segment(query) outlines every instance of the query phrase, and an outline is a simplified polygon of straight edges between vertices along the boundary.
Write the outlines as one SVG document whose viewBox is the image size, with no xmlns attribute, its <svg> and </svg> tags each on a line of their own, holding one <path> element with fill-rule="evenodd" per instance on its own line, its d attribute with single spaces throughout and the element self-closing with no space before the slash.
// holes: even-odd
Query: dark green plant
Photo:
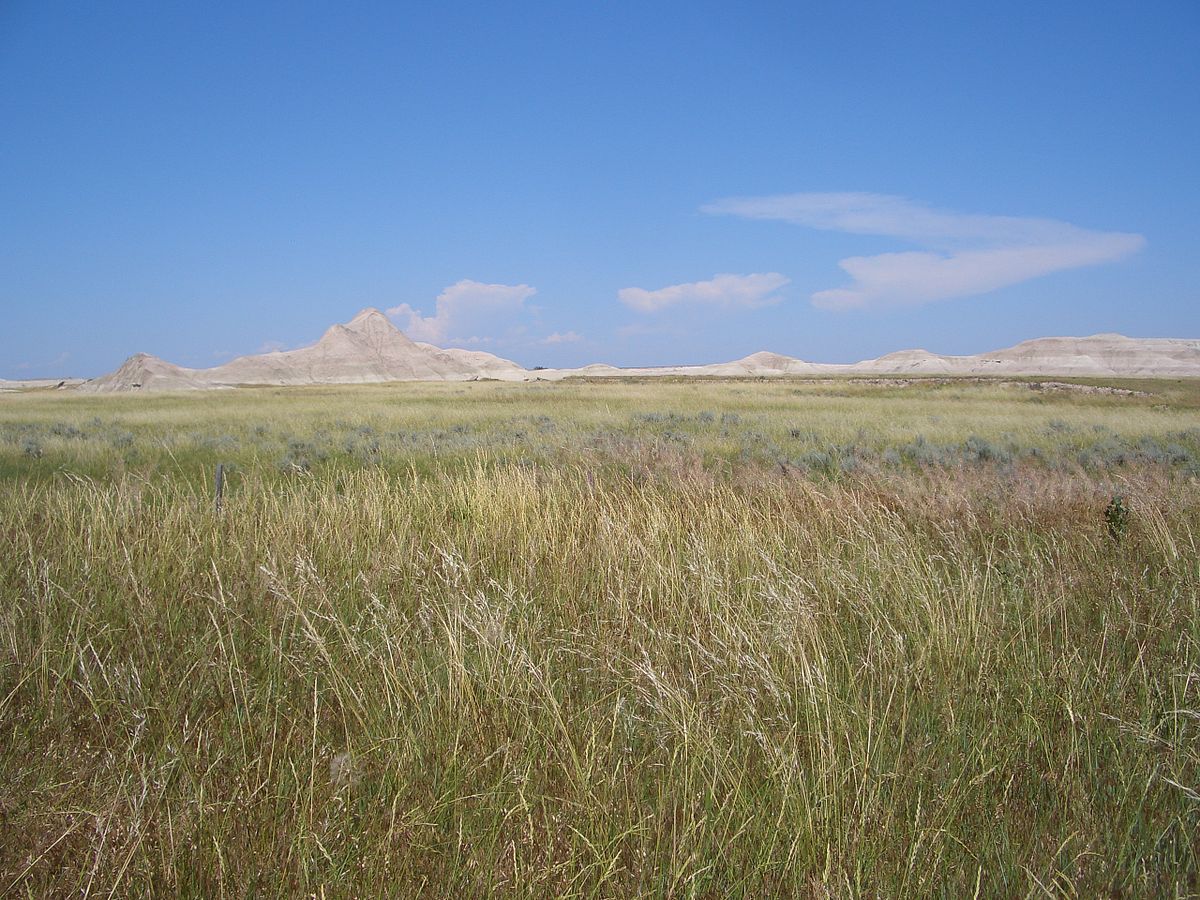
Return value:
<svg viewBox="0 0 1200 900">
<path fill-rule="evenodd" d="M 1128 528 L 1129 510 L 1122 495 L 1115 495 L 1108 504 L 1104 512 L 1105 521 L 1110 535 L 1114 540 L 1119 541 L 1123 538 Z"/>
</svg>

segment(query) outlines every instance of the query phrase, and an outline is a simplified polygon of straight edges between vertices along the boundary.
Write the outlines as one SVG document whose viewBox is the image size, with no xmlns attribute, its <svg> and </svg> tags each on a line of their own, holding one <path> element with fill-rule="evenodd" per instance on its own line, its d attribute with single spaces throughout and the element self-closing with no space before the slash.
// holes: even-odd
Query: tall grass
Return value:
<svg viewBox="0 0 1200 900">
<path fill-rule="evenodd" d="M 208 484 L 170 473 L 55 474 L 0 482 L 0 892 L 17 895 L 662 896 L 1194 895 L 1200 870 L 1200 487 L 1177 469 L 1144 461 L 1106 472 L 1025 462 L 877 469 L 814 478 L 774 466 L 705 467 L 687 447 L 641 460 L 645 468 L 596 464 L 587 447 L 568 444 L 559 455 L 525 462 L 478 447 L 467 456 L 387 467 L 333 462 L 284 477 L 273 464 L 246 461 L 216 513 Z M 1104 514 L 1118 492 L 1128 513 L 1116 533 Z"/>
<path fill-rule="evenodd" d="M 216 462 L 293 474 L 296 470 L 325 473 L 376 465 L 397 473 L 473 460 L 480 454 L 493 461 L 654 467 L 662 455 L 686 456 L 706 468 L 722 470 L 754 465 L 832 473 L 867 468 L 943 467 L 978 461 L 1105 469 L 1141 462 L 1169 465 L 1189 474 L 1200 474 L 1200 381 L 1128 383 L 1145 391 L 1133 397 L 1036 391 L 1014 384 L 913 381 L 904 385 L 792 380 L 772 382 L 453 384 L 412 384 L 246 390 L 173 395 L 96 396 L 40 393 L 0 395 L 0 478 L 45 479 L 64 471 L 104 478 L 128 474 L 201 480 Z"/>
</svg>

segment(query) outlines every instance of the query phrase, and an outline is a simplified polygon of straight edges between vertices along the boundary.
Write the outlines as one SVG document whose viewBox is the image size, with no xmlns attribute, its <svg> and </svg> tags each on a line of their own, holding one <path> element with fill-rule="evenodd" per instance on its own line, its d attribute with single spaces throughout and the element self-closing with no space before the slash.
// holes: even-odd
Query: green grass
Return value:
<svg viewBox="0 0 1200 900">
<path fill-rule="evenodd" d="M 1150 382 L 1147 396 L 1052 394 L 984 383 L 888 385 L 788 382 L 413 385 L 96 398 L 43 393 L 0 398 L 0 893 L 16 895 L 637 896 L 1187 896 L 1200 892 L 1200 505 L 1197 385 Z M 234 466 L 221 513 L 212 505 L 212 465 Z M 1117 494 L 1128 514 L 1105 514 Z"/>
<path fill-rule="evenodd" d="M 215 463 L 287 473 L 300 469 L 327 474 L 373 465 L 397 473 L 430 465 L 457 465 L 483 457 L 489 461 L 657 468 L 663 456 L 683 456 L 702 467 L 727 471 L 748 465 L 822 471 L 955 465 L 983 455 L 988 461 L 1108 469 L 1139 461 L 1167 462 L 1179 471 L 1200 472 L 1200 382 L 1117 382 L 1147 392 L 1137 396 L 1063 394 L 992 383 L 925 379 L 897 387 L 857 380 L 787 381 L 407 384 L 329 388 L 260 389 L 196 394 L 93 397 L 42 392 L 0 397 L 0 479 L 49 480 L 66 471 L 105 479 L 123 476 L 187 478 L 198 486 Z"/>
</svg>

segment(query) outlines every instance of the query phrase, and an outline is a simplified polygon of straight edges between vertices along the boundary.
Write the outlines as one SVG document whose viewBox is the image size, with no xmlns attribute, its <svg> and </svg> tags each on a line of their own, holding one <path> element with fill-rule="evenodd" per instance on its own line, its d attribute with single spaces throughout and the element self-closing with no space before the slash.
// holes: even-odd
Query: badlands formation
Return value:
<svg viewBox="0 0 1200 900">
<path fill-rule="evenodd" d="M 83 385 L 80 390 L 96 392 L 117 392 L 137 389 L 161 391 L 230 387 L 240 385 L 291 385 L 364 383 L 398 381 L 456 381 L 484 379 L 524 380 L 528 373 L 516 363 L 483 352 L 439 348 L 409 339 L 378 309 L 365 309 L 348 322 L 331 326 L 317 343 L 300 349 L 240 357 L 214 368 L 194 369 L 181 367 L 143 353 L 130 358 L 117 370 Z"/>
<path fill-rule="evenodd" d="M 1128 338 L 1117 334 L 1030 340 L 1004 350 L 969 356 L 936 355 L 923 350 L 908 350 L 849 365 L 811 363 L 769 352 L 758 352 L 735 362 L 694 366 L 622 368 L 599 364 L 573 369 L 526 370 L 514 362 L 484 352 L 440 348 L 408 339 L 379 309 L 365 309 L 347 323 L 332 326 L 316 344 L 300 349 L 240 357 L 212 369 L 183 368 L 147 354 L 136 354 L 114 372 L 80 385 L 79 391 L 98 392 L 195 390 L 250 385 L 342 384 L 397 381 L 556 380 L 568 377 L 658 376 L 761 377 L 792 375 L 1087 376 L 1160 377 L 1200 377 L 1200 340 Z"/>
<path fill-rule="evenodd" d="M 14 380 L 0 379 L 0 392 L 13 392 L 37 389 L 58 389 L 73 388 L 85 383 L 85 379 L 75 378 L 67 378 L 63 379 L 36 379 Z"/>
</svg>

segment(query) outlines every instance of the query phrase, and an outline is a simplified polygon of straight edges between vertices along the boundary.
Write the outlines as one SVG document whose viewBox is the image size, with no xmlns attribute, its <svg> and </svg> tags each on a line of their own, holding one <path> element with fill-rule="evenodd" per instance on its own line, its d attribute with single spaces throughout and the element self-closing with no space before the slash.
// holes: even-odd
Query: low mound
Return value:
<svg viewBox="0 0 1200 900">
<path fill-rule="evenodd" d="M 1000 375 L 1114 376 L 1121 377 L 1177 377 L 1200 376 L 1200 341 L 1172 339 L 1135 339 L 1116 334 L 1102 334 L 1088 337 L 1057 337 L 1033 339 L 1002 350 L 970 356 L 937 355 L 922 350 L 902 351 L 856 364 L 851 370 L 859 372 L 898 374 Z"/>
<path fill-rule="evenodd" d="M 186 369 L 145 354 L 134 355 L 117 370 L 83 386 L 84 391 L 105 392 L 135 390 L 187 390 L 252 385 L 293 385 L 371 383 L 398 381 L 463 381 L 484 378 L 520 380 L 526 376 L 525 370 L 513 362 L 483 352 L 442 349 L 410 340 L 378 309 L 365 309 L 345 324 L 334 324 L 315 344 L 300 349 L 241 357 L 209 369 Z"/>
<path fill-rule="evenodd" d="M 442 348 L 408 339 L 380 310 L 368 308 L 344 324 L 334 325 L 313 345 L 299 349 L 240 357 L 215 368 L 188 369 L 146 354 L 135 354 L 114 372 L 80 386 L 82 390 L 95 392 L 195 390 L 250 385 L 344 384 L 401 381 L 538 380 L 578 377 L 660 377 L 664 376 L 771 377 L 794 375 L 1079 376 L 1118 377 L 1200 377 L 1200 341 L 1176 339 L 1135 339 L 1116 334 L 1034 339 L 991 353 L 963 356 L 940 355 L 924 350 L 902 350 L 850 365 L 812 363 L 764 350 L 732 362 L 703 365 L 622 368 L 600 363 L 577 368 L 526 370 L 514 362 L 485 352 Z"/>
<path fill-rule="evenodd" d="M 114 372 L 80 386 L 80 390 L 101 393 L 123 392 L 132 390 L 167 391 L 199 389 L 210 386 L 194 377 L 198 371 L 177 366 L 149 354 L 138 353 L 128 359 Z"/>
<path fill-rule="evenodd" d="M 1136 376 L 1192 376 L 1200 374 L 1200 341 L 1171 339 L 1133 339 L 1116 334 L 1103 334 L 1082 338 L 1043 338 L 1023 342 L 1011 348 L 986 355 L 1007 371 L 1021 370 L 1029 374 L 1090 374 Z"/>
</svg>

